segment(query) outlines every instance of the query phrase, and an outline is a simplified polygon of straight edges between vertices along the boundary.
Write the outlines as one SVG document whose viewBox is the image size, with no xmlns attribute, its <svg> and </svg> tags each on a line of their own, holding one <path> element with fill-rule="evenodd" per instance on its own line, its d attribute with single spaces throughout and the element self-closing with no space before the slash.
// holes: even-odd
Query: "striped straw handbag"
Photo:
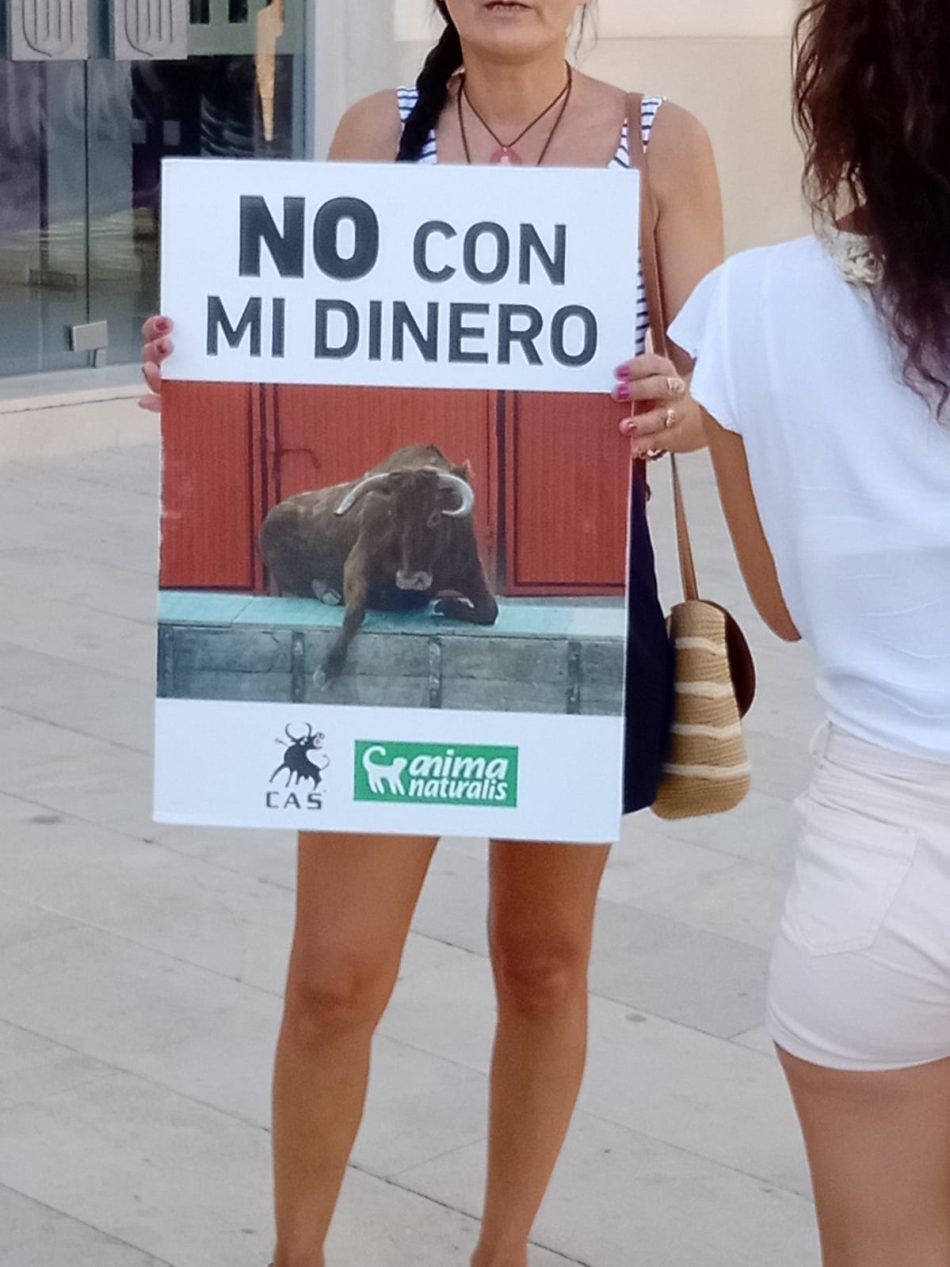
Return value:
<svg viewBox="0 0 950 1267">
<path fill-rule="evenodd" d="M 684 600 L 673 608 L 668 623 L 675 650 L 674 699 L 671 749 L 653 811 L 663 819 L 677 819 L 719 813 L 733 809 L 746 797 L 752 784 L 741 721 L 751 707 L 755 693 L 755 666 L 746 640 L 737 622 L 722 606 L 699 598 L 679 473 L 674 456 L 670 454 Z"/>
<path fill-rule="evenodd" d="M 755 667 L 748 644 L 737 622 L 721 605 L 700 598 L 680 475 L 674 454 L 670 454 L 678 550 L 684 600 L 672 609 L 668 624 L 675 651 L 675 694 L 670 751 L 653 811 L 663 819 L 679 819 L 725 812 L 739 805 L 751 788 L 751 775 L 741 723 L 754 701 L 756 685 Z M 656 241 L 657 208 L 649 182 L 645 149 L 637 144 L 630 126 L 631 158 L 641 177 L 641 256 L 651 324 L 652 347 L 660 356 L 670 357 Z M 640 98 L 631 96 L 627 114 L 631 121 L 640 118 Z"/>
</svg>

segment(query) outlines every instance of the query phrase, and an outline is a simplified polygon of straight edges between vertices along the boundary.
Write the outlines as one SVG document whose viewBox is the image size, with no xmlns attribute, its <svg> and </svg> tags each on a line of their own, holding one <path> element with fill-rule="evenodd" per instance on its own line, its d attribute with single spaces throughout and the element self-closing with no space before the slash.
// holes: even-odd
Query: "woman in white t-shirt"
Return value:
<svg viewBox="0 0 950 1267">
<path fill-rule="evenodd" d="M 739 255 L 702 282 L 670 331 L 675 342 L 697 360 L 692 391 L 703 407 L 723 502 L 747 585 L 761 614 L 781 638 L 806 638 L 818 652 L 818 689 L 828 709 L 813 784 L 801 801 L 802 837 L 772 965 L 769 1018 L 803 1125 L 815 1187 L 826 1267 L 946 1267 L 950 1262 L 950 75 L 950 7 L 945 0 L 821 0 L 808 6 L 798 27 L 797 118 L 808 150 L 807 186 L 820 226 L 817 236 Z"/>
</svg>

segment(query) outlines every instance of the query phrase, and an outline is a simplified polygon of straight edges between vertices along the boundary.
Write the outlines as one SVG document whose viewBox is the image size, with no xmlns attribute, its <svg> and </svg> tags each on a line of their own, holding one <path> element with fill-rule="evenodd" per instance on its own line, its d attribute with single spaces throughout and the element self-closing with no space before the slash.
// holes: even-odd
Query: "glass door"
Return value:
<svg viewBox="0 0 950 1267">
<path fill-rule="evenodd" d="M 305 151 L 307 33 L 305 0 L 189 0 L 186 57 L 141 54 L 141 39 L 134 61 L 106 55 L 111 40 L 96 25 L 89 40 L 94 55 L 86 60 L 15 61 L 0 56 L 0 376 L 138 361 L 142 320 L 157 309 L 161 160 L 167 156 L 302 157 Z M 90 350 L 74 350 L 75 326 L 107 324 L 108 346 L 98 361 Z M 133 0 L 123 0 L 132 15 L 146 11 Z"/>
<path fill-rule="evenodd" d="M 88 355 L 70 351 L 68 336 L 70 326 L 88 321 L 86 78 L 84 62 L 16 62 L 0 59 L 0 375 L 17 374 L 88 364 Z"/>
<path fill-rule="evenodd" d="M 146 317 L 157 311 L 159 298 L 158 215 L 159 198 L 158 171 L 141 160 L 147 133 L 139 114 L 138 96 L 143 67 L 150 71 L 155 64 L 97 59 L 87 62 L 87 80 L 89 313 L 92 321 L 107 321 L 109 334 L 108 362 L 123 363 L 138 361 L 141 348 L 141 326 Z M 180 129 L 162 128 L 163 154 L 180 152 L 174 142 L 180 140 Z"/>
</svg>

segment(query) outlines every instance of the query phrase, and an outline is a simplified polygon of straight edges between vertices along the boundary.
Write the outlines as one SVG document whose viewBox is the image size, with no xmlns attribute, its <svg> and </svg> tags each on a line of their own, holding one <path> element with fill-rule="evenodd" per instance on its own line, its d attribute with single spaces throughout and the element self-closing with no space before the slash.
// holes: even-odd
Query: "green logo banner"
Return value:
<svg viewBox="0 0 950 1267">
<path fill-rule="evenodd" d="M 354 797 L 355 801 L 513 808 L 517 806 L 519 749 L 515 747 L 479 746 L 358 740 L 356 744 Z"/>
</svg>

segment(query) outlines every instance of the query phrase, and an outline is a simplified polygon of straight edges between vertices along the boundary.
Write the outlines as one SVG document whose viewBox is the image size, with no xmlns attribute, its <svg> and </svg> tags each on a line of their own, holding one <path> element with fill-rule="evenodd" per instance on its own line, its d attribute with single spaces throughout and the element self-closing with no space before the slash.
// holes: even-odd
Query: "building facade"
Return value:
<svg viewBox="0 0 950 1267">
<path fill-rule="evenodd" d="M 0 375 L 16 375 L 138 360 L 141 321 L 157 307 L 161 161 L 165 156 L 304 156 L 310 151 L 312 61 L 304 0 L 0 0 Z"/>
<path fill-rule="evenodd" d="M 347 105 L 370 91 L 412 80 L 439 28 L 430 0 L 0 0 L 0 377 L 137 361 L 141 320 L 157 308 L 161 159 L 166 156 L 323 157 L 337 120 Z M 806 227 L 799 191 L 801 159 L 790 125 L 789 36 L 797 0 L 670 0 L 659 6 L 620 0 L 593 0 L 594 35 L 575 51 L 582 69 L 628 88 L 666 95 L 697 113 L 712 133 L 723 182 L 730 251 L 791 236 Z"/>
</svg>

